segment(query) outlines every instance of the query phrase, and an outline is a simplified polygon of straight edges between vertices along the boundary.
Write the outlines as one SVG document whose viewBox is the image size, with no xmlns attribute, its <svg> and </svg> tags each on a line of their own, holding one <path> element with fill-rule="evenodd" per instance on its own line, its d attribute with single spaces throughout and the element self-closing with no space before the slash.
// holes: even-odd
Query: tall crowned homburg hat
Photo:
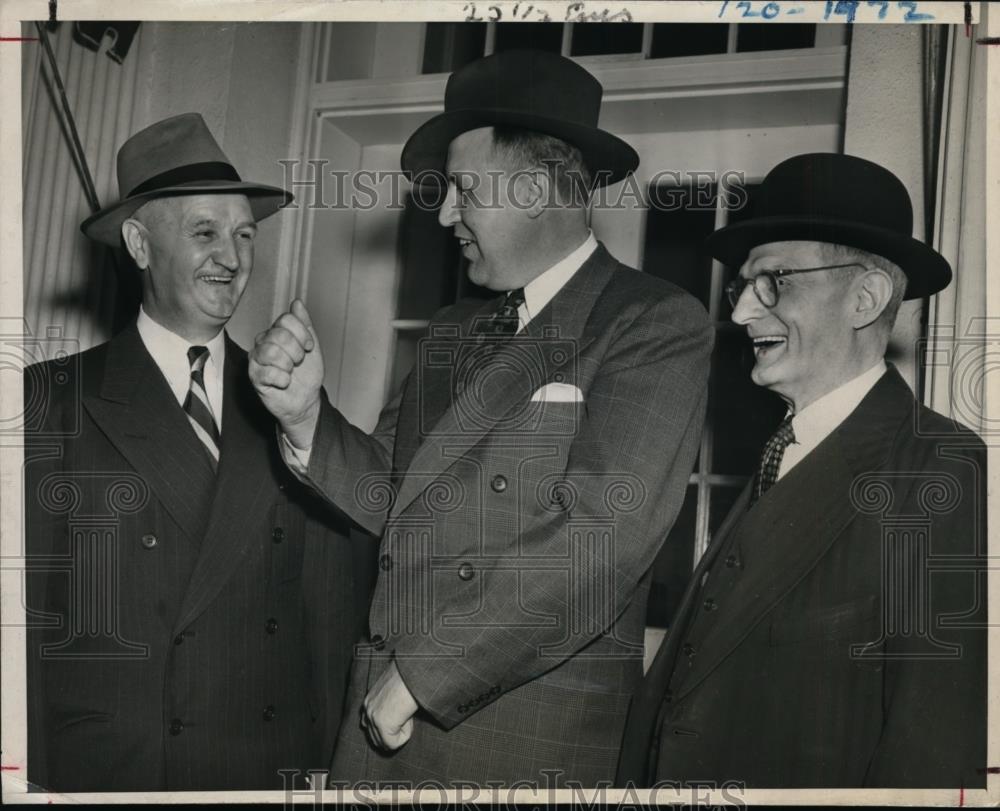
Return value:
<svg viewBox="0 0 1000 811">
<path fill-rule="evenodd" d="M 102 209 L 85 220 L 80 226 L 83 233 L 94 240 L 113 246 L 120 245 L 121 224 L 144 204 L 154 198 L 183 195 L 239 193 L 247 196 L 255 220 L 259 221 L 273 214 L 293 199 L 293 195 L 277 187 L 243 181 L 212 135 L 200 114 L 186 113 L 162 120 L 132 135 L 120 148 L 117 158 L 117 172 L 120 200 Z"/>
<path fill-rule="evenodd" d="M 486 126 L 506 125 L 542 133 L 558 138 L 578 148 L 598 184 L 611 184 L 623 179 L 639 165 L 638 154 L 626 142 L 598 127 L 603 88 L 597 79 L 570 58 L 531 48 L 499 52 L 477 60 L 451 74 L 445 89 L 444 111 L 427 121 L 410 136 L 402 151 L 402 168 L 415 180 L 427 172 L 443 173 L 450 141 L 464 132 Z"/>
<path fill-rule="evenodd" d="M 741 266 L 752 248 L 770 242 L 803 240 L 839 244 L 867 251 L 887 259 L 900 267 L 907 277 L 906 299 L 922 298 L 937 293 L 951 283 L 952 271 L 946 259 L 926 244 L 912 237 L 913 218 L 911 200 L 904 184 L 891 172 L 878 164 L 855 156 L 832 153 L 810 153 L 789 158 L 772 168 L 755 193 L 753 217 L 718 230 L 707 238 L 706 246 L 713 256 L 731 267 Z"/>
</svg>

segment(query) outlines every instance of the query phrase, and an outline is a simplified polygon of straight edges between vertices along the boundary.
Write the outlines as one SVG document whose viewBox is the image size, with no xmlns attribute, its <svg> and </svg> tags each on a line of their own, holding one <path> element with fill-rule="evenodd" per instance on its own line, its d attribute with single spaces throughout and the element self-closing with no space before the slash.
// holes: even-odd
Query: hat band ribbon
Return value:
<svg viewBox="0 0 1000 811">
<path fill-rule="evenodd" d="M 132 197 L 154 191 L 188 183 L 208 181 L 224 181 L 241 182 L 241 178 L 231 164 L 223 162 L 199 162 L 174 168 L 151 177 L 132 189 L 126 197 Z"/>
</svg>

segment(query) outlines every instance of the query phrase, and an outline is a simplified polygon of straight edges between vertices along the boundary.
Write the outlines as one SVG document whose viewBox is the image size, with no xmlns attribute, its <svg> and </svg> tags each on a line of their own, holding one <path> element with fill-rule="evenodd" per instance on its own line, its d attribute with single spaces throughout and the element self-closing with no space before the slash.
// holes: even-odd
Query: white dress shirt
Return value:
<svg viewBox="0 0 1000 811">
<path fill-rule="evenodd" d="M 189 348 L 195 344 L 164 327 L 154 320 L 140 307 L 137 323 L 139 334 L 147 350 L 162 373 L 179 404 L 183 405 L 190 387 L 191 371 L 187 353 Z M 204 382 L 209 401 L 218 429 L 222 431 L 223 375 L 225 352 L 224 330 L 220 332 L 205 345 L 209 351 L 209 357 L 204 368 Z"/>
<path fill-rule="evenodd" d="M 888 369 L 883 359 L 867 371 L 819 398 L 792 418 L 792 426 L 796 441 L 787 446 L 783 455 L 777 478 L 781 478 L 837 428 L 855 409 Z"/>
<path fill-rule="evenodd" d="M 525 302 L 517 308 L 520 322 L 518 332 L 523 331 L 527 325 L 554 297 L 576 273 L 597 248 L 597 242 L 591 230 L 584 242 L 568 255 L 535 278 L 524 287 Z"/>
<path fill-rule="evenodd" d="M 598 245 L 592 231 L 588 231 L 588 235 L 582 244 L 561 260 L 535 278 L 524 287 L 525 301 L 518 308 L 519 325 L 518 333 L 524 330 L 529 322 L 545 307 L 576 273 L 590 257 Z M 302 449 L 293 446 L 282 431 L 280 445 L 283 458 L 291 471 L 301 477 L 306 474 L 312 448 Z"/>
</svg>

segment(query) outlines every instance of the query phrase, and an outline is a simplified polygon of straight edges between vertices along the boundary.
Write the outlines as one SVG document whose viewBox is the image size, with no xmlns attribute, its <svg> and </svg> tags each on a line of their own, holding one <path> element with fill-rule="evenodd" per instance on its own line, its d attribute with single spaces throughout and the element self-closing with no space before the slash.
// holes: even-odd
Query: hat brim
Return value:
<svg viewBox="0 0 1000 811">
<path fill-rule="evenodd" d="M 899 266 L 907 276 L 907 288 L 903 298 L 907 300 L 928 297 L 947 287 L 952 278 L 952 270 L 946 259 L 921 241 L 886 229 L 852 222 L 804 217 L 764 217 L 733 224 L 716 231 L 707 238 L 705 244 L 711 255 L 727 265 L 736 268 L 741 266 L 752 248 L 771 242 L 804 240 L 832 243 L 854 247 L 881 256 Z"/>
<path fill-rule="evenodd" d="M 639 156 L 631 146 L 621 139 L 601 129 L 515 110 L 495 109 L 459 109 L 439 114 L 423 124 L 413 133 L 404 146 L 401 161 L 403 170 L 414 180 L 420 181 L 423 173 L 444 173 L 449 145 L 454 138 L 463 133 L 477 128 L 498 125 L 516 126 L 550 135 L 565 141 L 581 150 L 584 160 L 594 179 L 595 186 L 610 185 L 623 179 L 639 165 Z"/>
<path fill-rule="evenodd" d="M 285 190 L 271 186 L 248 182 L 237 182 L 225 180 L 207 180 L 167 187 L 132 196 L 106 207 L 86 219 L 80 226 L 82 232 L 91 239 L 115 247 L 120 246 L 121 225 L 143 205 L 153 199 L 164 197 L 203 194 L 243 194 L 247 196 L 255 221 L 260 221 L 270 216 L 292 201 L 293 195 Z"/>
</svg>

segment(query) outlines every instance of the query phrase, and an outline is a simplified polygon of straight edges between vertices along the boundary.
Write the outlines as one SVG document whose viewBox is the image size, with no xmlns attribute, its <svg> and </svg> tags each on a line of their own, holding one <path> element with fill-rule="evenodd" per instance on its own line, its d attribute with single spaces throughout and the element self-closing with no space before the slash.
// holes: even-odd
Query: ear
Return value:
<svg viewBox="0 0 1000 811">
<path fill-rule="evenodd" d="M 529 218 L 534 219 L 541 215 L 549 202 L 552 191 L 552 183 L 548 172 L 541 168 L 534 168 L 521 170 L 514 174 L 512 184 L 515 203 L 518 208 L 526 213 Z"/>
<path fill-rule="evenodd" d="M 873 268 L 859 275 L 854 281 L 854 294 L 851 298 L 854 308 L 851 314 L 853 329 L 861 329 L 874 323 L 881 315 L 891 300 L 893 289 L 892 279 L 887 272 L 877 268 Z"/>
<path fill-rule="evenodd" d="M 148 232 L 145 226 L 137 220 L 129 218 L 122 224 L 121 231 L 122 237 L 126 247 L 133 260 L 140 270 L 148 269 L 150 260 L 148 242 Z"/>
</svg>

